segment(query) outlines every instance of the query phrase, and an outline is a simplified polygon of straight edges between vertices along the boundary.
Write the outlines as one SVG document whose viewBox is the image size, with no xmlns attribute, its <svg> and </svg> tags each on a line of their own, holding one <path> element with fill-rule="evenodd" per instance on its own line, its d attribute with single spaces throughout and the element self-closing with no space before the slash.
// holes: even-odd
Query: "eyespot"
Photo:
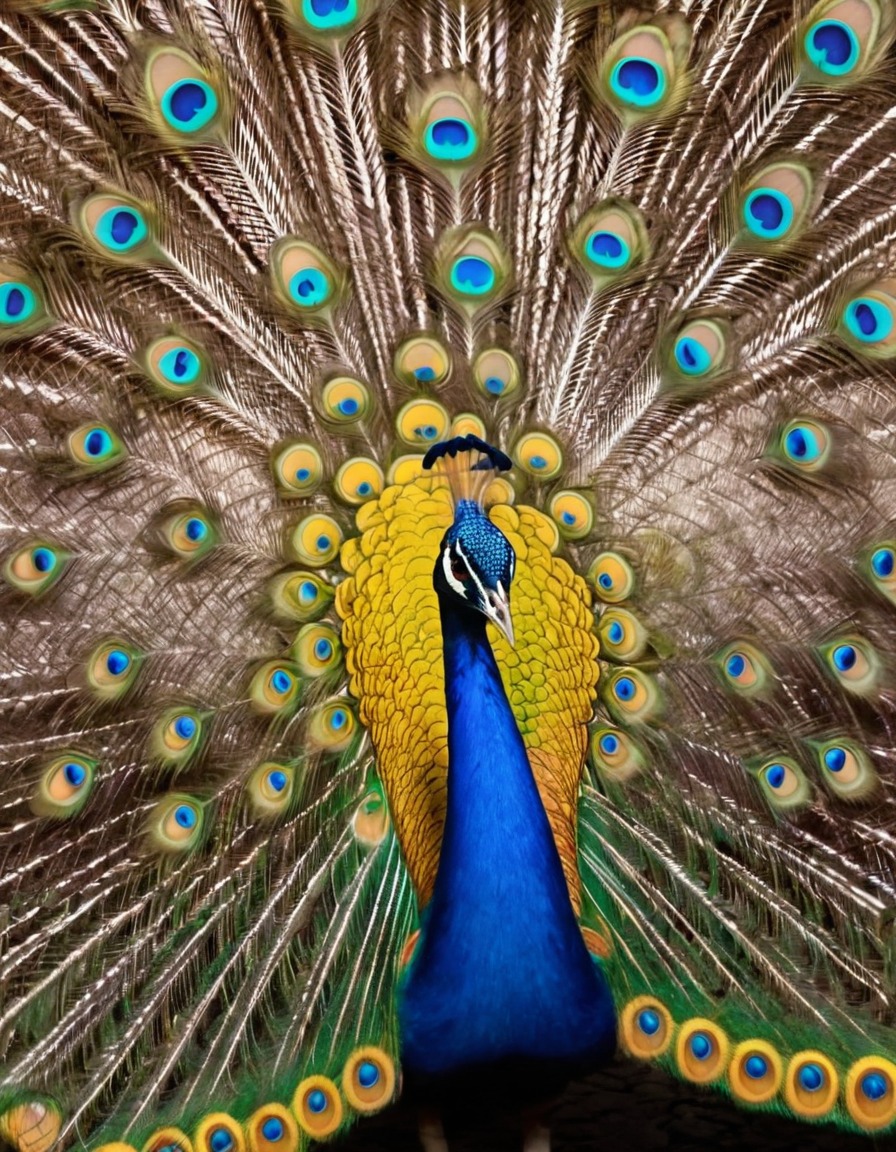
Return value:
<svg viewBox="0 0 896 1152">
<path fill-rule="evenodd" d="M 811 800 L 812 794 L 809 784 L 801 769 L 793 759 L 781 757 L 763 762 L 756 770 L 756 775 L 763 793 L 774 810 L 782 812 L 794 811 Z"/>
<path fill-rule="evenodd" d="M 383 472 L 379 465 L 373 460 L 361 457 L 353 457 L 344 463 L 338 471 L 334 480 L 334 488 L 339 497 L 353 506 L 359 506 L 369 500 L 377 498 L 383 491 L 385 481 Z"/>
<path fill-rule="evenodd" d="M 493 400 L 509 396 L 518 391 L 521 381 L 521 374 L 517 361 L 508 352 L 490 347 L 479 354 L 473 364 L 472 369 L 474 382 L 481 393 Z"/>
<path fill-rule="evenodd" d="M 707 377 L 724 366 L 726 355 L 727 343 L 722 324 L 718 321 L 698 320 L 684 325 L 675 338 L 673 344 L 673 366 L 674 371 L 688 378 L 695 379 Z"/>
<path fill-rule="evenodd" d="M 186 794 L 172 793 L 156 802 L 152 809 L 147 824 L 147 831 L 151 845 L 160 851 L 168 853 L 181 853 L 193 850 L 201 844 L 205 822 L 203 806 L 197 799 Z"/>
<path fill-rule="evenodd" d="M 323 467 L 320 453 L 314 445 L 306 442 L 287 442 L 274 450 L 271 466 L 275 482 L 285 495 L 307 495 L 317 487 L 322 477 Z"/>
<path fill-rule="evenodd" d="M 734 1097 L 748 1104 L 761 1104 L 770 1101 L 778 1094 L 783 1078 L 783 1067 L 780 1055 L 771 1045 L 762 1040 L 752 1039 L 738 1044 L 733 1053 L 729 1070 L 729 1081 Z"/>
<path fill-rule="evenodd" d="M 868 286 L 863 292 L 848 299 L 842 311 L 841 330 L 848 343 L 865 356 L 881 359 L 893 357 L 896 353 L 896 281 L 883 281 Z"/>
<path fill-rule="evenodd" d="M 422 468 L 423 455 L 411 454 L 400 456 L 394 459 L 388 469 L 386 480 L 388 486 L 394 485 L 403 486 L 413 483 L 417 480 L 431 474 Z"/>
<path fill-rule="evenodd" d="M 101 699 L 109 701 L 122 698 L 133 685 L 138 674 L 142 660 L 142 654 L 134 647 L 119 639 L 109 639 L 100 644 L 87 660 L 87 678 L 94 695 Z"/>
<path fill-rule="evenodd" d="M 311 741 L 322 750 L 338 753 L 348 747 L 354 737 L 356 721 L 353 713 L 344 699 L 340 697 L 328 702 L 315 710 L 310 719 L 308 731 Z"/>
<path fill-rule="evenodd" d="M 292 647 L 292 655 L 302 676 L 313 678 L 341 669 L 342 648 L 339 634 L 336 628 L 329 624 L 307 624 L 300 630 Z"/>
<path fill-rule="evenodd" d="M 296 237 L 288 236 L 276 242 L 271 251 L 271 273 L 276 294 L 280 300 L 294 311 L 312 315 L 334 305 L 342 287 L 342 278 L 336 267 L 320 249 Z"/>
<path fill-rule="evenodd" d="M 343 541 L 342 530 L 333 518 L 324 514 L 316 513 L 304 518 L 294 529 L 291 540 L 294 556 L 301 562 L 314 567 L 323 567 L 336 558 Z"/>
<path fill-rule="evenodd" d="M 17 264 L 0 261 L 0 343 L 28 335 L 42 327 L 48 319 L 44 305 L 43 294 L 34 278 L 23 268 Z"/>
<path fill-rule="evenodd" d="M 124 445 L 111 427 L 101 423 L 89 423 L 79 427 L 69 434 L 67 445 L 68 455 L 82 473 L 93 473 L 102 471 L 122 462 L 127 454 Z"/>
<path fill-rule="evenodd" d="M 810 743 L 816 758 L 821 776 L 826 786 L 838 797 L 849 800 L 863 799 L 877 789 L 879 780 L 866 752 L 854 742 L 845 738 L 837 737 L 824 741 Z"/>
<path fill-rule="evenodd" d="M 730 1044 L 724 1031 L 711 1021 L 704 1018 L 693 1018 L 683 1023 L 679 1029 L 676 1041 L 676 1061 L 679 1072 L 683 1078 L 695 1083 L 707 1083 L 719 1079 L 727 1067 Z"/>
<path fill-rule="evenodd" d="M 879 34 L 881 17 L 878 3 L 866 0 L 827 0 L 813 9 L 803 27 L 801 41 L 811 79 L 825 83 L 850 82 L 864 73 L 874 57 L 874 50 Z"/>
<path fill-rule="evenodd" d="M 341 424 L 348 425 L 363 419 L 369 415 L 371 408 L 370 392 L 366 385 L 356 379 L 340 376 L 327 381 L 322 388 L 321 403 L 324 415 L 331 420 Z"/>
<path fill-rule="evenodd" d="M 226 1114 L 218 1112 L 204 1117 L 197 1127 L 194 1136 L 193 1145 L 196 1152 L 245 1152 L 245 1141 L 242 1128 L 234 1119 Z"/>
<path fill-rule="evenodd" d="M 643 752 L 628 734 L 616 728 L 600 725 L 592 734 L 590 744 L 592 759 L 596 767 L 610 778 L 619 781 L 626 781 L 642 770 L 644 763 Z"/>
<path fill-rule="evenodd" d="M 476 159 L 481 151 L 485 127 L 479 91 L 465 75 L 440 77 L 438 86 L 431 88 L 422 100 L 420 113 L 412 114 L 411 127 L 425 158 L 449 169 L 462 170 Z"/>
<path fill-rule="evenodd" d="M 185 505 L 182 510 L 164 520 L 161 525 L 162 543 L 175 555 L 184 559 L 195 560 L 207 554 L 218 543 L 218 535 L 216 527 L 209 513 L 198 506 Z"/>
<path fill-rule="evenodd" d="M 307 572 L 286 572 L 274 577 L 269 586 L 269 593 L 273 609 L 279 616 L 304 622 L 317 619 L 326 612 L 332 602 L 334 594 L 332 589 L 313 573 Z"/>
<path fill-rule="evenodd" d="M 459 413 L 452 421 L 449 431 L 450 437 L 463 437 L 471 434 L 483 440 L 487 438 L 487 431 L 484 423 L 479 417 L 472 413 Z"/>
<path fill-rule="evenodd" d="M 785 465 L 793 467 L 805 472 L 817 472 L 822 470 L 829 461 L 832 445 L 832 438 L 829 430 L 820 422 L 797 418 L 784 425 L 773 447 L 773 451 Z"/>
<path fill-rule="evenodd" d="M 193 1152 L 192 1142 L 180 1129 L 173 1127 L 165 1127 L 154 1132 L 143 1146 L 141 1152 Z M 121 1152 L 116 1145 L 116 1152 Z"/>
<path fill-rule="evenodd" d="M 101 193 L 90 197 L 83 203 L 77 213 L 77 223 L 81 232 L 94 250 L 104 256 L 133 258 L 145 255 L 150 247 L 151 236 L 145 210 L 135 202 L 115 194 Z"/>
<path fill-rule="evenodd" d="M 447 411 L 443 406 L 432 400 L 420 398 L 408 402 L 400 410 L 396 418 L 396 427 L 398 434 L 406 443 L 421 447 L 431 445 L 445 438 L 450 422 Z"/>
<path fill-rule="evenodd" d="M 29 801 L 30 808 L 37 815 L 55 818 L 66 818 L 81 810 L 91 795 L 98 761 L 80 752 L 69 750 L 58 753 L 42 770 L 40 778 Z"/>
<path fill-rule="evenodd" d="M 515 463 L 530 476 L 542 480 L 549 480 L 558 475 L 563 466 L 563 456 L 560 446 L 553 438 L 542 432 L 533 432 L 525 435 L 515 444 L 512 455 Z"/>
<path fill-rule="evenodd" d="M 896 603 L 896 543 L 889 541 L 883 541 L 871 546 L 861 558 L 861 567 L 866 579 L 890 601 Z"/>
<path fill-rule="evenodd" d="M 207 134 L 216 124 L 221 108 L 220 92 L 213 86 L 207 73 L 187 54 L 175 49 L 167 47 L 150 55 L 146 70 L 147 95 L 161 117 L 160 127 L 164 130 L 171 129 L 182 143 L 191 142 Z"/>
<path fill-rule="evenodd" d="M 858 636 L 847 636 L 823 645 L 819 651 L 826 668 L 833 677 L 845 690 L 858 695 L 867 695 L 873 693 L 877 687 L 880 671 L 880 660 L 869 642 Z"/>
<path fill-rule="evenodd" d="M 59 1110 L 51 1101 L 42 1099 L 32 1099 L 5 1109 L 0 1116 L 0 1134 L 9 1145 L 20 1152 L 46 1152 L 57 1145 L 62 1125 L 62 1120 Z M 125 1152 L 134 1152 L 129 1147 Z"/>
<path fill-rule="evenodd" d="M 654 1059 L 664 1054 L 672 1042 L 674 1026 L 670 1012 L 662 1002 L 651 996 L 639 996 L 627 1003 L 620 1014 L 619 1030 L 621 1042 L 629 1054 L 639 1059 Z"/>
<path fill-rule="evenodd" d="M 152 755 L 167 766 L 178 768 L 185 766 L 202 745 L 204 734 L 204 725 L 201 713 L 195 708 L 188 706 L 176 706 L 165 710 L 154 726 L 150 743 Z"/>
<path fill-rule="evenodd" d="M 207 354 L 198 344 L 181 336 L 166 336 L 153 341 L 142 354 L 141 360 L 148 376 L 162 394 L 169 397 L 181 397 L 193 394 L 207 383 L 211 376 L 211 366 Z"/>
<path fill-rule="evenodd" d="M 804 222 L 811 202 L 813 183 L 811 172 L 802 166 L 790 163 L 777 163 L 764 168 L 748 184 L 740 199 L 741 216 L 750 236 L 761 241 L 775 241 L 791 237 Z"/>
<path fill-rule="evenodd" d="M 742 695 L 749 696 L 759 695 L 770 687 L 774 674 L 769 661 L 755 646 L 745 641 L 737 641 L 723 649 L 715 658 L 726 686 Z"/>
<path fill-rule="evenodd" d="M 513 505 L 517 496 L 512 485 L 505 477 L 496 476 L 490 481 L 483 498 L 484 507 L 489 508 L 496 505 Z"/>
<path fill-rule="evenodd" d="M 388 808 L 381 792 L 373 788 L 364 798 L 356 810 L 352 820 L 352 829 L 357 840 L 366 847 L 376 847 L 384 841 L 390 829 L 390 822 Z"/>
<path fill-rule="evenodd" d="M 648 638 L 646 630 L 639 620 L 629 611 L 619 608 L 613 608 L 604 612 L 600 619 L 598 627 L 601 655 L 606 658 L 625 662 L 638 660 L 643 654 L 647 647 Z"/>
<path fill-rule="evenodd" d="M 250 1152 L 299 1152 L 299 1130 L 294 1118 L 288 1109 L 277 1103 L 270 1103 L 258 1109 L 247 1121 L 246 1127 Z"/>
<path fill-rule="evenodd" d="M 847 1075 L 844 1095 L 847 1108 L 852 1119 L 863 1129 L 875 1131 L 889 1126 L 896 1117 L 896 1065 L 883 1057 L 870 1056 L 858 1060 L 851 1067 Z"/>
<path fill-rule="evenodd" d="M 655 717 L 661 710 L 661 698 L 655 681 L 639 670 L 626 668 L 615 671 L 607 679 L 605 694 L 607 704 L 613 714 L 623 722 L 645 722 Z"/>
<path fill-rule="evenodd" d="M 394 361 L 394 371 L 400 381 L 408 385 L 425 384 L 436 386 L 446 381 L 451 371 L 451 361 L 449 353 L 441 342 L 433 337 L 425 335 L 410 339 L 401 344 L 396 351 Z"/>
<path fill-rule="evenodd" d="M 578 540 L 587 536 L 593 528 L 594 514 L 593 506 L 588 498 L 580 493 L 571 491 L 562 491 L 555 494 L 549 502 L 549 511 L 563 537 L 569 539 Z"/>
<path fill-rule="evenodd" d="M 813 1050 L 797 1052 L 789 1061 L 784 1079 L 784 1097 L 790 1109 L 798 1115 L 813 1119 L 825 1116 L 835 1107 L 839 1093 L 839 1077 L 834 1064 L 820 1052 Z"/>
<path fill-rule="evenodd" d="M 270 818 L 282 815 L 289 807 L 295 793 L 295 770 L 291 765 L 275 762 L 264 762 L 254 770 L 247 783 L 247 796 L 257 816 Z"/>
<path fill-rule="evenodd" d="M 635 581 L 634 573 L 628 561 L 615 552 L 603 552 L 596 557 L 588 572 L 588 581 L 594 588 L 599 598 L 605 602 L 615 604 L 629 598 L 634 593 Z"/>
<path fill-rule="evenodd" d="M 343 1117 L 342 1101 L 335 1084 L 327 1077 L 319 1075 L 306 1077 L 298 1086 L 291 1106 L 301 1129 L 314 1139 L 320 1140 L 332 1135 L 340 1127 Z"/>
<path fill-rule="evenodd" d="M 3 565 L 3 576 L 12 587 L 36 597 L 42 594 L 58 581 L 68 564 L 71 554 L 55 545 L 45 541 L 33 541 L 9 556 Z"/>
<path fill-rule="evenodd" d="M 471 313 L 496 297 L 509 281 L 510 265 L 506 254 L 494 235 L 478 228 L 465 228 L 449 232 L 442 241 L 436 263 L 437 275 L 447 296 Z"/>
<path fill-rule="evenodd" d="M 615 41 L 606 53 L 600 69 L 600 90 L 604 97 L 627 121 L 634 121 L 656 115 L 669 107 L 679 86 L 678 69 L 676 54 L 665 33 L 654 25 L 639 25 Z"/>
<path fill-rule="evenodd" d="M 357 1049 L 350 1055 L 343 1069 L 342 1082 L 343 1092 L 347 1100 L 356 1111 L 365 1114 L 375 1113 L 390 1103 L 395 1094 L 396 1076 L 394 1061 L 383 1049 L 375 1046 L 366 1046 Z"/>
<path fill-rule="evenodd" d="M 249 696 L 252 708 L 258 713 L 269 716 L 282 715 L 292 711 L 298 700 L 300 687 L 299 672 L 295 666 L 287 661 L 267 661 L 255 671 L 250 681 Z"/>
<path fill-rule="evenodd" d="M 640 211 L 626 202 L 615 198 L 601 203 L 586 213 L 575 229 L 571 243 L 572 251 L 584 269 L 595 281 L 597 285 L 617 278 L 643 262 L 649 251 L 647 233 Z"/>
</svg>

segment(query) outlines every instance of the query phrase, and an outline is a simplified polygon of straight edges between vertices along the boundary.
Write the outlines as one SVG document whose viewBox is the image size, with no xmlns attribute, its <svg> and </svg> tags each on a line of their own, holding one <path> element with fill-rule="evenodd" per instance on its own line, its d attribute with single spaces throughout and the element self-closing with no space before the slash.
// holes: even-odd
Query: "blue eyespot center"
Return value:
<svg viewBox="0 0 896 1152">
<path fill-rule="evenodd" d="M 299 588 L 299 594 L 301 601 L 305 604 L 311 604 L 317 599 L 318 593 L 318 589 L 316 585 L 309 581 L 304 581 Z"/>
<path fill-rule="evenodd" d="M 744 1064 L 744 1069 L 747 1075 L 753 1079 L 761 1079 L 768 1073 L 769 1067 L 768 1062 L 764 1057 L 757 1054 L 752 1054 L 746 1060 Z"/>
<path fill-rule="evenodd" d="M 113 239 L 119 247 L 127 247 L 140 225 L 139 219 L 134 211 L 121 209 L 115 211 L 111 224 L 110 232 Z"/>
<path fill-rule="evenodd" d="M 632 56 L 624 58 L 616 64 L 611 74 L 610 85 L 615 94 L 625 103 L 639 107 L 651 107 L 662 99 L 666 85 L 664 74 L 657 64 L 643 57 Z"/>
<path fill-rule="evenodd" d="M 175 719 L 174 726 L 174 730 L 177 736 L 183 740 L 190 740 L 195 736 L 198 726 L 194 717 L 188 714 L 182 714 Z"/>
<path fill-rule="evenodd" d="M 860 1085 L 862 1092 L 868 1100 L 873 1102 L 883 1099 L 887 1094 L 889 1090 L 889 1082 L 887 1077 L 881 1073 L 877 1072 L 869 1072 L 861 1080 Z"/>
<path fill-rule="evenodd" d="M 790 228 L 793 222 L 794 214 L 793 206 L 789 198 L 777 189 L 767 188 L 757 188 L 748 196 L 744 205 L 744 216 L 745 222 L 752 233 L 762 239 L 777 239 L 784 235 Z"/>
<path fill-rule="evenodd" d="M 766 781 L 771 788 L 777 790 L 783 786 L 787 778 L 787 770 L 782 764 L 772 764 L 765 771 L 765 777 Z"/>
<path fill-rule="evenodd" d="M 323 31 L 338 29 L 352 23 L 357 17 L 357 0 L 303 0 L 303 15 L 313 27 Z"/>
<path fill-rule="evenodd" d="M 181 804 L 175 809 L 174 818 L 176 823 L 181 827 L 187 830 L 193 829 L 197 822 L 197 815 L 195 810 L 192 806 L 185 804 Z"/>
<path fill-rule="evenodd" d="M 211 1152 L 229 1152 L 234 1145 L 233 1136 L 226 1128 L 220 1127 L 212 1130 L 208 1139 L 208 1145 Z"/>
<path fill-rule="evenodd" d="M 319 268 L 310 267 L 297 271 L 290 280 L 289 289 L 291 297 L 299 306 L 311 308 L 322 304 L 329 298 L 331 290 L 329 280 L 325 273 Z"/>
<path fill-rule="evenodd" d="M 186 386 L 194 382 L 200 374 L 202 365 L 198 356 L 190 349 L 183 347 L 177 347 L 171 349 L 160 358 L 158 366 L 160 372 L 166 381 L 173 384 Z"/>
<path fill-rule="evenodd" d="M 416 380 L 420 382 L 430 382 L 436 378 L 436 370 L 431 366 L 427 365 L 423 365 L 413 369 L 413 374 Z"/>
<path fill-rule="evenodd" d="M 679 369 L 687 375 L 696 376 L 705 374 L 712 366 L 712 359 L 708 350 L 695 338 L 691 336 L 682 336 L 676 342 L 674 348 L 674 356 Z"/>
<path fill-rule="evenodd" d="M 44 574 L 52 571 L 56 563 L 56 558 L 55 554 L 51 549 L 44 547 L 37 547 L 32 554 L 32 563 L 37 572 Z"/>
<path fill-rule="evenodd" d="M 190 517 L 186 522 L 184 529 L 185 534 L 189 540 L 195 543 L 201 542 L 207 534 L 208 528 L 205 522 L 201 519 L 197 517 Z"/>
<path fill-rule="evenodd" d="M 325 534 L 318 535 L 316 542 L 316 547 L 318 551 L 322 553 L 327 551 L 331 545 L 331 540 L 329 536 Z"/>
<path fill-rule="evenodd" d="M 308 1093 L 306 1100 L 308 1108 L 312 1113 L 319 1114 L 325 1111 L 328 1106 L 328 1102 L 327 1097 L 324 1092 L 319 1089 L 315 1089 Z"/>
<path fill-rule="evenodd" d="M 801 427 L 796 427 L 788 432 L 785 439 L 785 451 L 792 457 L 801 461 L 806 459 L 809 455 L 810 450 L 807 436 L 805 431 Z"/>
<path fill-rule="evenodd" d="M 485 295 L 493 289 L 496 279 L 495 271 L 487 260 L 477 256 L 464 256 L 457 260 L 452 267 L 450 279 L 453 287 L 462 294 L 472 296 L 478 296 Z"/>
<path fill-rule="evenodd" d="M 645 1009 L 638 1013 L 637 1022 L 639 1028 L 646 1036 L 653 1036 L 659 1031 L 661 1024 L 659 1013 L 652 1009 Z"/>
<path fill-rule="evenodd" d="M 625 634 L 624 629 L 621 623 L 617 621 L 613 621 L 608 628 L 607 634 L 609 641 L 613 644 L 618 644 L 622 642 Z"/>
<path fill-rule="evenodd" d="M 824 754 L 824 761 L 827 768 L 831 771 L 836 773 L 841 771 L 844 767 L 847 759 L 846 752 L 843 748 L 834 746 L 826 750 Z"/>
<path fill-rule="evenodd" d="M 332 712 L 330 719 L 330 725 L 334 730 L 338 730 L 345 726 L 347 722 L 347 715 L 345 711 L 341 709 L 337 709 Z"/>
<path fill-rule="evenodd" d="M 833 653 L 833 660 L 837 669 L 842 672 L 847 672 L 855 666 L 858 656 L 856 648 L 852 645 L 848 644 L 844 644 L 836 647 Z"/>
<path fill-rule="evenodd" d="M 622 677 L 614 683 L 614 691 L 617 698 L 621 701 L 626 702 L 630 701 L 634 698 L 636 691 L 636 687 L 634 681 L 629 677 Z"/>
<path fill-rule="evenodd" d="M 83 765 L 76 762 L 69 762 L 64 765 L 63 771 L 63 775 L 67 783 L 71 786 L 76 788 L 81 786 L 87 778 L 87 772 Z"/>
<path fill-rule="evenodd" d="M 314 651 L 315 655 L 318 659 L 323 661 L 329 659 L 333 651 L 333 646 L 330 640 L 322 638 L 316 641 Z"/>
<path fill-rule="evenodd" d="M 713 1049 L 713 1044 L 711 1038 L 704 1032 L 695 1032 L 689 1041 L 690 1050 L 694 1057 L 702 1061 L 708 1059 L 712 1053 Z"/>
<path fill-rule="evenodd" d="M 823 20 L 812 26 L 806 35 L 805 46 L 808 55 L 813 64 L 821 71 L 827 74 L 836 76 L 848 74 L 856 65 L 860 52 L 859 42 L 853 30 L 845 23 L 838 20 Z"/>
<path fill-rule="evenodd" d="M 13 325 L 22 323 L 30 317 L 37 307 L 37 299 L 32 289 L 22 282 L 6 281 L 0 285 L 0 323 L 4 324 Z"/>
<path fill-rule="evenodd" d="M 186 133 L 192 133 L 209 124 L 218 112 L 218 98 L 213 89 L 204 81 L 194 78 L 185 78 L 170 86 L 162 98 L 161 106 L 163 114 L 170 125 L 177 130 Z"/>
<path fill-rule="evenodd" d="M 488 392 L 493 395 L 500 395 L 505 389 L 506 385 L 505 381 L 495 376 L 490 376 L 485 379 L 485 387 Z"/>
<path fill-rule="evenodd" d="M 876 576 L 881 579 L 886 579 L 892 575 L 896 566 L 896 556 L 892 548 L 882 548 L 875 551 L 871 560 L 872 568 Z"/>
<path fill-rule="evenodd" d="M 278 669 L 272 674 L 270 682 L 273 691 L 279 695 L 284 695 L 289 692 L 292 687 L 293 680 L 290 674 L 282 669 Z"/>
<path fill-rule="evenodd" d="M 365 1089 L 369 1089 L 375 1086 L 380 1079 L 380 1071 L 376 1064 L 371 1061 L 363 1061 L 358 1065 L 357 1074 L 358 1083 Z"/>
<path fill-rule="evenodd" d="M 342 415 L 349 416 L 356 414 L 359 409 L 359 403 L 354 397 L 347 397 L 338 402 L 337 409 Z"/>
<path fill-rule="evenodd" d="M 548 467 L 548 460 L 543 456 L 537 454 L 531 456 L 528 462 L 531 468 L 541 471 Z"/>
<path fill-rule="evenodd" d="M 845 308 L 844 321 L 850 334 L 862 343 L 872 344 L 881 342 L 891 335 L 894 325 L 894 319 L 891 310 L 881 301 L 869 296 L 852 299 Z"/>
<path fill-rule="evenodd" d="M 131 662 L 130 656 L 125 652 L 119 649 L 113 649 L 108 654 L 106 660 L 107 671 L 114 676 L 119 676 L 127 670 Z"/>
<path fill-rule="evenodd" d="M 590 234 L 586 243 L 586 254 L 591 261 L 600 267 L 614 270 L 623 268 L 630 260 L 631 254 L 628 244 L 617 234 L 611 231 L 599 230 Z"/>
<path fill-rule="evenodd" d="M 373 492 L 372 485 L 366 481 L 362 481 L 357 487 L 356 491 L 358 495 L 366 497 Z"/>
<path fill-rule="evenodd" d="M 298 481 L 303 483 L 309 480 L 311 476 L 311 470 L 306 467 L 296 469 L 296 478 Z"/>
<path fill-rule="evenodd" d="M 740 678 L 744 673 L 747 667 L 746 658 L 740 653 L 733 653 L 728 658 L 726 664 L 726 671 L 729 677 L 736 680 Z"/>
<path fill-rule="evenodd" d="M 279 793 L 283 791 L 287 787 L 288 779 L 286 773 L 279 769 L 275 769 L 270 772 L 267 777 L 268 783 L 273 790 Z"/>
<path fill-rule="evenodd" d="M 599 745 L 601 752 L 609 756 L 615 755 L 619 748 L 619 741 L 617 737 L 610 733 L 606 733 L 600 738 Z"/>
<path fill-rule="evenodd" d="M 96 457 L 102 456 L 110 450 L 112 445 L 111 438 L 104 430 L 98 428 L 92 430 L 86 437 L 84 441 L 84 446 L 86 451 L 89 456 Z"/>
<path fill-rule="evenodd" d="M 808 1092 L 815 1092 L 822 1088 L 826 1080 L 823 1069 L 817 1063 L 808 1063 L 801 1066 L 798 1073 L 798 1078 L 800 1086 Z"/>
<path fill-rule="evenodd" d="M 427 126 L 424 136 L 424 144 L 428 152 L 436 159 L 448 161 L 462 161 L 470 158 L 476 150 L 477 146 L 476 134 L 469 123 L 461 119 L 453 117 L 446 117 L 435 121 Z"/>
<path fill-rule="evenodd" d="M 598 578 L 598 582 L 603 589 L 610 590 L 613 588 L 613 578 L 607 573 L 601 573 Z"/>
<path fill-rule="evenodd" d="M 263 1122 L 261 1132 L 264 1139 L 270 1142 L 276 1142 L 282 1139 L 285 1133 L 285 1128 L 283 1123 L 278 1117 L 270 1117 Z"/>
</svg>

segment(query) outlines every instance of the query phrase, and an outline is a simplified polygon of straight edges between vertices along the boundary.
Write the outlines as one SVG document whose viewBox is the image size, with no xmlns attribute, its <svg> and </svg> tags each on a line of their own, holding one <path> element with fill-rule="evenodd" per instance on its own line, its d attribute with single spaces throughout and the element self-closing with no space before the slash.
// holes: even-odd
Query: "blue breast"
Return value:
<svg viewBox="0 0 896 1152">
<path fill-rule="evenodd" d="M 610 1056 L 615 1046 L 615 1014 L 606 978 L 583 944 L 552 835 L 486 634 L 484 620 L 468 612 L 443 612 L 449 740 L 448 809 L 434 896 L 424 913 L 420 940 L 400 992 L 399 1017 L 403 1065 L 410 1073 L 428 1077 L 448 1075 L 477 1064 L 522 1059 L 587 1062 Z"/>
</svg>

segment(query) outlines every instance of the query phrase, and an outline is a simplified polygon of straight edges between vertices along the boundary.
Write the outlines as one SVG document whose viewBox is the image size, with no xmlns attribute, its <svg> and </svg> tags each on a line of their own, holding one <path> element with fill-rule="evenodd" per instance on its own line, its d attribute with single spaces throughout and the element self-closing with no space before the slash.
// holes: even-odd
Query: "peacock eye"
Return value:
<svg viewBox="0 0 896 1152">
<path fill-rule="evenodd" d="M 463 582 L 467 581 L 470 577 L 470 573 L 465 563 L 460 557 L 451 556 L 451 566 L 452 576 L 457 580 Z"/>
</svg>

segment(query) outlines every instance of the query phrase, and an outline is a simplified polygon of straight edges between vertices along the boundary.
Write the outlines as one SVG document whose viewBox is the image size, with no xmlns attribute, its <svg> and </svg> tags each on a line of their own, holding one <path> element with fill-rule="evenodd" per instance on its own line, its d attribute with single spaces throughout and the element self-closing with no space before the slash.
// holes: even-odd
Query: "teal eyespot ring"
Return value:
<svg viewBox="0 0 896 1152">
<path fill-rule="evenodd" d="M 888 338 L 893 330 L 894 323 L 891 311 L 879 300 L 867 296 L 854 298 L 847 304 L 843 314 L 843 320 L 850 334 L 860 342 L 870 344 L 878 343 Z"/>
<path fill-rule="evenodd" d="M 837 77 L 848 75 L 855 67 L 859 60 L 861 49 L 858 38 L 852 28 L 843 21 L 827 19 L 814 24 L 807 30 L 804 40 L 804 48 L 809 59 L 818 70 L 825 74 Z"/>
<path fill-rule="evenodd" d="M 291 277 L 289 284 L 289 293 L 292 300 L 302 308 L 312 308 L 324 304 L 330 296 L 332 291 L 329 279 L 323 271 L 317 268 L 302 268 Z"/>
<path fill-rule="evenodd" d="M 0 284 L 0 324 L 10 327 L 24 323 L 34 314 L 37 308 L 37 297 L 32 288 L 23 282 L 10 280 Z"/>
<path fill-rule="evenodd" d="M 617 271 L 626 267 L 631 259 L 631 249 L 627 242 L 615 232 L 605 229 L 598 229 L 589 235 L 585 244 L 585 254 L 589 261 L 600 268 Z"/>
<path fill-rule="evenodd" d="M 650 108 L 661 102 L 666 92 L 667 82 L 663 69 L 653 61 L 637 56 L 628 56 L 619 60 L 612 70 L 609 83 L 614 95 L 623 103 L 639 108 Z"/>
<path fill-rule="evenodd" d="M 196 381 L 202 369 L 201 359 L 191 349 L 184 347 L 177 347 L 171 349 L 162 356 L 158 363 L 158 370 L 169 383 L 181 386 L 187 386 Z"/>
<path fill-rule="evenodd" d="M 186 77 L 177 81 L 166 90 L 161 101 L 161 111 L 168 125 L 182 134 L 191 134 L 201 130 L 213 121 L 219 111 L 219 100 L 214 90 L 207 82 L 195 77 Z"/>
<path fill-rule="evenodd" d="M 452 266 L 450 274 L 451 285 L 458 292 L 467 296 L 477 297 L 486 295 L 493 290 L 496 280 L 495 270 L 489 262 L 481 257 L 466 255 L 456 260 Z"/>
<path fill-rule="evenodd" d="M 427 125 L 424 134 L 424 148 L 434 159 L 449 162 L 458 162 L 466 160 L 474 155 L 479 145 L 477 134 L 470 122 L 458 116 L 440 118 Z"/>
<path fill-rule="evenodd" d="M 789 197 L 777 189 L 760 187 L 753 190 L 747 197 L 743 207 L 743 219 L 750 232 L 759 239 L 778 239 L 786 235 L 792 226 L 794 219 L 794 209 Z"/>
<path fill-rule="evenodd" d="M 318 31 L 332 31 L 342 29 L 352 24 L 358 17 L 358 7 L 357 0 L 302 0 L 302 15 L 306 22 L 314 29 Z"/>
<path fill-rule="evenodd" d="M 689 376 L 700 376 L 709 371 L 712 365 L 712 357 L 705 347 L 695 338 L 691 336 L 684 336 L 677 340 L 674 347 L 674 355 L 676 363 L 680 371 Z"/>
<path fill-rule="evenodd" d="M 94 234 L 100 244 L 113 253 L 126 253 L 140 246 L 148 237 L 148 227 L 142 213 L 130 205 L 119 204 L 106 209 L 97 221 Z"/>
</svg>

